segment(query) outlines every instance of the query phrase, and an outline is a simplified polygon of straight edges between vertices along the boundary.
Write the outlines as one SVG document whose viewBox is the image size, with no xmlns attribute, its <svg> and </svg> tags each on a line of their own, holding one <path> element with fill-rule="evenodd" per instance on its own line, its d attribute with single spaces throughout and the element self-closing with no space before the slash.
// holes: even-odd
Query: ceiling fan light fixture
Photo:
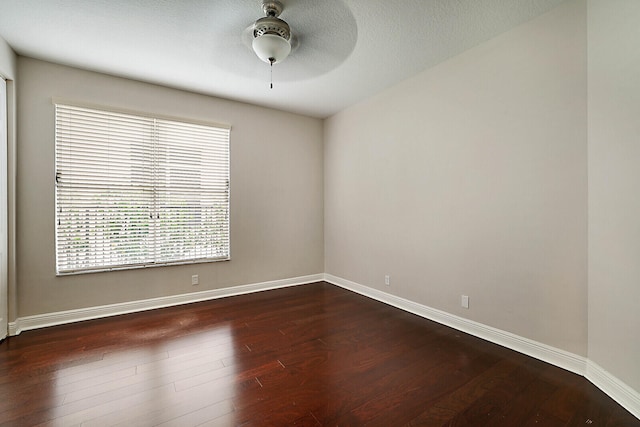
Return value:
<svg viewBox="0 0 640 427">
<path fill-rule="evenodd" d="M 256 54 L 262 61 L 273 64 L 281 62 L 288 56 L 291 51 L 291 46 L 289 41 L 276 34 L 264 34 L 255 38 L 252 43 L 252 48 Z"/>
</svg>

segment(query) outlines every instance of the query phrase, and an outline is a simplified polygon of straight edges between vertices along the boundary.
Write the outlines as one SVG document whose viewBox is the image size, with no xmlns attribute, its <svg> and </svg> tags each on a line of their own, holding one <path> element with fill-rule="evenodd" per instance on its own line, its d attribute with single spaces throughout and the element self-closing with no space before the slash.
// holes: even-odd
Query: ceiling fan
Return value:
<svg viewBox="0 0 640 427">
<path fill-rule="evenodd" d="M 290 27 L 287 22 L 278 17 L 282 13 L 283 7 L 282 2 L 275 0 L 271 1 L 263 1 L 262 7 L 266 16 L 257 20 L 253 26 L 253 37 L 252 46 L 253 50 L 261 60 L 270 64 L 271 68 L 271 79 L 270 88 L 273 88 L 272 68 L 274 64 L 282 61 L 287 58 L 291 51 L 291 32 Z"/>
<path fill-rule="evenodd" d="M 215 59 L 214 65 L 252 80 L 264 80 L 266 70 L 265 63 L 277 71 L 277 81 L 288 82 L 307 80 L 325 74 L 343 63 L 354 49 L 357 39 L 357 26 L 354 16 L 344 0 L 255 0 L 246 2 L 229 1 L 228 8 L 219 8 L 215 18 L 219 23 L 217 28 L 225 28 L 214 41 Z"/>
<path fill-rule="evenodd" d="M 253 50 L 260 59 L 273 65 L 282 61 L 288 56 L 291 51 L 291 43 L 290 45 L 291 32 L 290 27 L 287 22 L 278 17 L 282 12 L 283 6 L 280 1 L 274 0 L 272 1 L 264 1 L 262 7 L 266 16 L 257 20 L 254 24 L 253 32 L 254 38 L 252 44 Z"/>
</svg>

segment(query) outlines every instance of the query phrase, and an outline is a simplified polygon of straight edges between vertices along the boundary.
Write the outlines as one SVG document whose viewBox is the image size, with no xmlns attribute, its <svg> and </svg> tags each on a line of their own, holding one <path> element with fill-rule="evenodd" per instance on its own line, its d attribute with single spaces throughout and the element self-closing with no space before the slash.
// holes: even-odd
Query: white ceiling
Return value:
<svg viewBox="0 0 640 427">
<path fill-rule="evenodd" d="M 0 34 L 18 54 L 105 73 L 323 118 L 331 115 L 385 88 L 552 9 L 565 0 L 281 0 L 285 7 L 281 17 L 290 24 L 298 45 L 287 59 L 273 68 L 274 89 L 269 89 L 269 66 L 258 59 L 248 47 L 251 39 L 249 26 L 262 15 L 261 0 L 0 0 Z"/>
</svg>

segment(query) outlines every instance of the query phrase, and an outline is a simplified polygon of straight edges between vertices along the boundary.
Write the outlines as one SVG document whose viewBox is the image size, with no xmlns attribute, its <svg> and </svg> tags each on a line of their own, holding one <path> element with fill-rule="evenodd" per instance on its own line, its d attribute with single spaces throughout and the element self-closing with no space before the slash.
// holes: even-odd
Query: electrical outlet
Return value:
<svg viewBox="0 0 640 427">
<path fill-rule="evenodd" d="M 461 298 L 461 306 L 464 308 L 468 309 L 469 307 L 469 296 L 465 295 L 462 295 Z"/>
<path fill-rule="evenodd" d="M 389 275 L 385 275 L 385 284 L 386 286 L 390 286 L 390 277 Z"/>
<path fill-rule="evenodd" d="M 194 286 L 199 284 L 199 276 L 196 274 L 191 276 L 191 284 Z"/>
</svg>

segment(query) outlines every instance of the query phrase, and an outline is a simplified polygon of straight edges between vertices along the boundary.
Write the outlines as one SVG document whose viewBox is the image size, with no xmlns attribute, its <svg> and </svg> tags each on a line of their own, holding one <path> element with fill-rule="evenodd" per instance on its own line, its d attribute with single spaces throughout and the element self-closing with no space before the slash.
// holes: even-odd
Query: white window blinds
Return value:
<svg viewBox="0 0 640 427">
<path fill-rule="evenodd" d="M 56 249 L 58 274 L 191 262 L 229 260 L 229 129 L 220 127 L 153 118 L 67 105 L 56 104 Z"/>
</svg>

